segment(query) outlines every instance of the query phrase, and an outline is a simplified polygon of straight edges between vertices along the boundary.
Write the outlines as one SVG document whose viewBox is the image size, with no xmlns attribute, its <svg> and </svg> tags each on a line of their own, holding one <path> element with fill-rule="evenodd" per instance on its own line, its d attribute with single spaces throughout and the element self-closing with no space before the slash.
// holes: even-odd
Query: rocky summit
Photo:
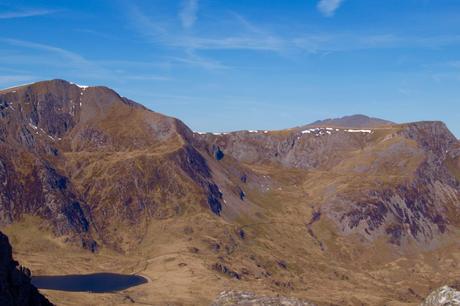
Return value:
<svg viewBox="0 0 460 306">
<path fill-rule="evenodd" d="M 420 122 L 399 124 L 361 115 L 325 120 L 283 130 L 257 130 L 216 133 L 194 133 L 182 121 L 152 111 L 106 87 L 86 87 L 59 80 L 53 80 L 0 90 L 0 227 L 9 235 L 18 258 L 38 274 L 67 274 L 99 271 L 143 274 L 150 282 L 119 293 L 98 295 L 98 304 L 105 304 L 204 305 L 230 299 L 277 302 L 280 296 L 293 305 L 418 305 L 433 289 L 458 279 L 460 212 L 460 143 L 442 122 Z M 60 305 L 94 304 L 93 294 L 47 291 L 50 300 Z"/>
</svg>

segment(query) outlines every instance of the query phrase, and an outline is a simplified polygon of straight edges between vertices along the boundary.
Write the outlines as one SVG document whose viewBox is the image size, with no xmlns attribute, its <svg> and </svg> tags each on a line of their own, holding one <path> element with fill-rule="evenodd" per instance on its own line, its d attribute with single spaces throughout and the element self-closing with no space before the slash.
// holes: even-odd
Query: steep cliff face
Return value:
<svg viewBox="0 0 460 306">
<path fill-rule="evenodd" d="M 373 183 L 373 185 L 350 192 L 337 193 L 325 207 L 332 208 L 329 212 L 341 225 L 344 232 L 359 232 L 369 237 L 374 237 L 377 232 L 389 235 L 389 242 L 400 245 L 408 236 L 416 239 L 421 245 L 431 242 L 438 236 L 457 228 L 460 198 L 460 185 L 456 177 L 452 175 L 445 163 L 448 158 L 448 152 L 456 146 L 457 140 L 441 122 L 426 122 L 410 124 L 402 127 L 396 134 L 402 136 L 399 143 L 378 151 L 377 155 L 390 155 L 394 164 L 390 166 L 401 176 L 406 176 L 402 180 L 395 178 L 382 184 L 378 183 L 386 180 L 362 174 L 369 179 L 366 184 Z M 387 151 L 393 149 L 395 145 L 408 147 L 413 146 L 413 153 L 405 155 Z M 378 171 L 383 174 L 388 173 L 386 167 L 379 167 Z M 401 164 L 411 165 L 405 171 Z"/>
<path fill-rule="evenodd" d="M 336 164 L 346 157 L 348 151 L 358 149 L 368 140 L 373 137 L 367 133 L 355 133 L 342 129 L 311 128 L 306 130 L 259 131 L 245 131 L 229 133 L 225 133 L 217 135 L 210 133 L 198 136 L 210 144 L 208 151 L 215 154 L 219 148 L 224 154 L 232 157 L 241 162 L 253 164 L 265 164 L 270 163 L 286 167 L 290 167 L 306 169 L 312 169 L 321 167 L 325 168 Z"/>
<path fill-rule="evenodd" d="M 77 195 L 73 184 L 59 166 L 63 158 L 59 144 L 60 139 L 76 124 L 75 110 L 71 104 L 64 102 L 76 100 L 79 95 L 78 88 L 62 81 L 40 83 L 15 89 L 5 92 L 0 92 L 0 128 L 2 132 L 0 144 L 0 174 L 2 178 L 0 202 L 0 223 L 4 225 L 20 219 L 23 214 L 37 215 L 50 221 L 57 235 L 67 235 L 84 246 L 94 250 L 96 245 L 89 232 L 90 219 L 87 204 Z"/>
<path fill-rule="evenodd" d="M 52 304 L 42 295 L 38 291 L 30 282 L 30 271 L 26 268 L 19 265 L 12 257 L 12 249 L 7 236 L 0 232 L 0 304 L 6 306 L 51 306 Z"/>
<path fill-rule="evenodd" d="M 157 218 L 169 218 L 182 214 L 184 210 L 208 208 L 218 216 L 222 208 L 220 190 L 213 181 L 206 159 L 190 144 L 193 134 L 184 124 L 177 120 L 148 110 L 104 87 L 83 87 L 60 80 L 53 80 L 19 87 L 0 92 L 0 128 L 2 132 L 0 146 L 0 175 L 2 182 L 0 189 L 0 223 L 4 225 L 20 220 L 24 214 L 37 215 L 50 224 L 57 235 L 66 237 L 93 251 L 97 250 L 98 243 L 123 245 L 123 241 L 137 242 L 151 220 Z M 124 226 L 128 227 L 124 234 L 117 230 Z"/>
<path fill-rule="evenodd" d="M 307 171 L 311 185 L 315 179 L 328 188 L 322 188 L 319 183 L 314 186 L 315 192 L 311 192 L 322 212 L 322 216 L 330 219 L 337 225 L 341 232 L 346 234 L 357 233 L 371 240 L 384 235 L 391 243 L 399 245 L 408 237 L 413 238 L 422 245 L 458 226 L 460 203 L 460 189 L 458 174 L 457 140 L 442 122 L 423 122 L 401 125 L 391 125 L 387 122 L 383 127 L 362 127 L 358 129 L 322 126 L 279 131 L 246 131 L 218 134 L 203 134 L 197 136 L 209 144 L 207 148 L 210 155 L 228 156 L 241 162 L 259 167 L 264 165 L 279 168 L 292 168 Z"/>
</svg>

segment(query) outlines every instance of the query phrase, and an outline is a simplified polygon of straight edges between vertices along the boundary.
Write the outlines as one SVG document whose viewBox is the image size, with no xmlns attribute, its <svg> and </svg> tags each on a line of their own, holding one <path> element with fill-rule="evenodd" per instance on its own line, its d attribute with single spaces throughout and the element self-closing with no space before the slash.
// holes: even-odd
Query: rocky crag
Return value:
<svg viewBox="0 0 460 306">
<path fill-rule="evenodd" d="M 221 293 L 217 299 L 213 302 L 211 306 L 276 306 L 316 306 L 313 304 L 308 302 L 293 298 L 283 297 L 278 297 L 258 296 L 251 292 L 240 292 L 234 291 L 226 292 L 226 291 Z"/>
<path fill-rule="evenodd" d="M 444 286 L 434 291 L 426 298 L 424 302 L 419 305 L 421 306 L 456 306 L 460 305 L 460 292 L 454 289 L 447 286 Z"/>
<path fill-rule="evenodd" d="M 43 295 L 41 295 L 38 291 L 31 283 L 30 275 L 30 271 L 26 268 L 22 266 L 12 258 L 12 249 L 7 236 L 0 232 L 0 305 L 9 306 L 53 306 Z"/>
</svg>

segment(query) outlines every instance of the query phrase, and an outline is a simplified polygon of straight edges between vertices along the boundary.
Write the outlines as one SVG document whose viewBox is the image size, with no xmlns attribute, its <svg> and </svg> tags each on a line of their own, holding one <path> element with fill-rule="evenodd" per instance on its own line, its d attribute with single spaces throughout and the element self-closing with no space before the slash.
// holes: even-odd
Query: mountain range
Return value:
<svg viewBox="0 0 460 306">
<path fill-rule="evenodd" d="M 250 290 L 263 295 L 280 295 L 303 299 L 319 305 L 417 305 L 434 289 L 458 279 L 460 212 L 460 143 L 442 122 L 420 122 L 399 124 L 362 115 L 319 121 L 303 126 L 273 131 L 257 130 L 222 133 L 196 133 L 177 119 L 154 112 L 106 87 L 85 87 L 58 79 L 0 90 L 0 223 L 2 231 L 9 235 L 17 258 L 37 274 L 60 274 L 94 270 L 139 273 L 151 280 L 148 284 L 130 289 L 126 293 L 97 295 L 101 304 L 146 303 L 157 305 L 209 305 L 223 290 Z M 89 293 L 45 292 L 48 300 L 59 305 L 91 304 L 94 297 Z"/>
</svg>

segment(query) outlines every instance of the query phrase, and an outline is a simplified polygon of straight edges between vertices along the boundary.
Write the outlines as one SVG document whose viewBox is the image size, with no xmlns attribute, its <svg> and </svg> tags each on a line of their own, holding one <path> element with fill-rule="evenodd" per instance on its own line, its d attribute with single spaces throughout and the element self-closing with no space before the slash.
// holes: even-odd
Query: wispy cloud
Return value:
<svg viewBox="0 0 460 306">
<path fill-rule="evenodd" d="M 256 50 L 281 51 L 283 48 L 284 41 L 273 37 L 268 37 L 237 36 L 233 37 L 214 38 L 212 37 L 208 38 L 202 37 L 185 37 L 173 43 L 178 47 L 189 48 L 199 50 Z"/>
<path fill-rule="evenodd" d="M 105 68 L 77 53 L 66 49 L 46 44 L 10 38 L 0 38 L 0 42 L 16 47 L 24 49 L 24 53 L 19 52 L 19 48 L 13 56 L 6 56 L 5 60 L 9 62 L 16 60 L 20 65 L 24 62 L 35 63 L 39 65 L 48 65 L 52 67 L 59 67 L 66 74 L 72 75 L 72 77 L 97 78 L 103 78 L 108 79 L 114 76 L 114 73 L 110 70 Z M 33 50 L 32 54 L 26 50 Z M 0 61 L 4 60 L 3 56 Z"/>
<path fill-rule="evenodd" d="M 184 57 L 170 57 L 169 59 L 174 62 L 182 63 L 191 66 L 195 66 L 203 68 L 209 70 L 218 70 L 227 69 L 231 68 L 227 66 L 218 61 L 211 59 L 202 57 L 189 50 Z"/>
<path fill-rule="evenodd" d="M 260 51 L 275 53 L 284 57 L 290 57 L 305 54 L 328 55 L 335 52 L 347 52 L 370 49 L 385 49 L 414 48 L 427 49 L 442 48 L 460 43 L 460 36 L 452 35 L 443 36 L 435 35 L 406 35 L 400 32 L 389 32 L 377 33 L 369 31 L 352 32 L 338 31 L 323 31 L 286 33 L 275 28 L 253 23 L 235 12 L 229 12 L 225 18 L 211 19 L 215 23 L 210 26 L 210 30 L 201 32 L 197 34 L 184 28 L 183 24 L 179 23 L 176 18 L 169 18 L 157 15 L 153 11 L 150 15 L 136 5 L 130 3 L 125 8 L 132 27 L 154 46 L 168 48 L 169 53 L 177 53 L 171 62 L 197 66 L 207 69 L 224 69 L 231 68 L 219 60 L 209 58 L 210 51 L 204 56 L 204 51 L 227 50 Z M 339 7 L 345 0 L 320 0 L 317 8 L 326 16 L 332 16 Z"/>
<path fill-rule="evenodd" d="M 153 67 L 161 67 L 154 63 L 142 62 L 120 61 L 115 60 L 111 61 L 99 61 L 91 60 L 75 52 L 62 48 L 41 43 L 8 38 L 0 38 L 0 43 L 8 44 L 14 47 L 18 47 L 12 55 L 5 53 L 0 55 L 0 64 L 5 65 L 16 63 L 21 66 L 25 63 L 29 65 L 37 65 L 58 68 L 60 75 L 67 75 L 73 78 L 77 78 L 120 81 L 124 80 L 145 81 L 170 81 L 171 77 L 167 75 L 154 74 L 152 69 L 144 70 L 140 73 L 138 68 Z M 9 79 L 0 77 L 0 81 L 4 83 L 11 83 L 21 81 L 27 81 L 31 76 L 25 75 L 27 71 L 22 74 L 12 72 Z M 130 73 L 133 67 L 139 72 L 135 74 Z M 25 52 L 19 52 L 19 48 L 23 48 Z M 33 50 L 32 54 L 26 50 L 28 49 Z M 41 78 L 48 78 L 44 74 Z M 119 69 L 124 66 L 127 69 Z M 6 71 L 3 67 L 0 71 Z M 25 76 L 29 78 L 24 80 Z M 50 76 L 55 78 L 55 75 Z M 116 70 L 114 66 L 118 67 Z"/>
<path fill-rule="evenodd" d="M 171 34 L 164 25 L 160 24 L 158 21 L 154 21 L 150 18 L 144 14 L 140 8 L 133 4 L 126 7 L 127 15 L 131 23 L 137 32 L 138 32 L 143 36 L 157 43 L 167 44 L 170 39 Z"/>
<path fill-rule="evenodd" d="M 130 6 L 128 17 L 139 33 L 149 39 L 154 43 L 160 43 L 169 47 L 181 48 L 185 50 L 259 50 L 280 51 L 283 47 L 283 41 L 265 33 L 256 30 L 254 25 L 250 31 L 244 29 L 240 35 L 230 35 L 226 36 L 221 33 L 215 36 L 199 36 L 191 35 L 178 29 L 170 24 L 163 24 L 146 15 L 136 6 Z M 241 17 L 238 21 L 241 26 L 242 22 Z M 249 26 L 249 23 L 246 23 L 245 27 Z"/>
<path fill-rule="evenodd" d="M 320 0 L 317 5 L 318 10 L 325 16 L 328 17 L 330 17 L 334 15 L 336 10 L 339 8 L 344 1 L 345 0 Z"/>
<path fill-rule="evenodd" d="M 49 45 L 32 42 L 15 39 L 5 38 L 0 39 L 0 40 L 8 44 L 15 46 L 44 51 L 51 52 L 64 58 L 76 64 L 82 64 L 87 65 L 91 63 L 80 55 L 71 51 L 57 47 L 51 46 Z"/>
<path fill-rule="evenodd" d="M 37 80 L 37 77 L 30 75 L 0 75 L 0 86 L 22 83 Z"/>
<path fill-rule="evenodd" d="M 25 10 L 21 10 L 5 12 L 0 12 L 0 19 L 7 19 L 20 18 L 31 17 L 49 15 L 58 12 L 58 10 L 40 9 L 29 9 Z"/>
<path fill-rule="evenodd" d="M 195 66 L 210 70 L 228 69 L 229 67 L 216 60 L 197 55 L 199 51 L 210 50 L 254 50 L 260 51 L 264 50 L 277 52 L 283 49 L 283 41 L 279 40 L 275 37 L 263 33 L 247 22 L 244 25 L 244 19 L 233 16 L 241 33 L 237 35 L 226 36 L 221 34 L 215 36 L 211 34 L 206 36 L 199 36 L 193 35 L 174 24 L 163 20 L 155 16 L 148 16 L 138 7 L 134 5 L 130 5 L 127 10 L 129 19 L 131 23 L 138 32 L 153 44 L 175 49 L 179 52 L 179 56 L 169 57 L 172 62 Z"/>
<path fill-rule="evenodd" d="M 130 80 L 141 81 L 170 81 L 173 79 L 170 77 L 158 75 L 127 75 L 129 76 L 124 76 L 124 79 Z"/>
<path fill-rule="evenodd" d="M 389 33 L 385 34 L 361 33 L 342 33 L 320 33 L 300 36 L 292 39 L 294 47 L 302 49 L 307 52 L 316 54 L 319 53 L 344 52 L 360 50 L 377 49 L 393 49 L 406 48 L 429 49 L 439 49 L 455 45 L 460 45 L 460 35 L 436 36 L 412 36 L 400 34 L 393 34 Z"/>
<path fill-rule="evenodd" d="M 64 64 L 65 66 L 77 69 L 79 71 L 85 71 L 89 74 L 98 75 L 102 77 L 109 78 L 114 73 L 110 70 L 105 68 L 104 62 L 99 62 L 88 59 L 78 53 L 61 48 L 45 44 L 9 38 L 0 38 L 0 41 L 14 46 L 41 51 L 52 54 L 55 62 Z M 165 80 L 169 79 L 168 77 L 153 75 L 145 75 L 131 76 L 127 75 L 126 78 L 148 80 Z M 30 58 L 30 56 L 23 56 L 23 57 L 16 55 L 16 57 L 10 57 L 6 56 L 6 58 L 14 59 L 15 58 L 20 60 Z M 36 61 L 43 61 L 42 57 L 36 56 L 31 57 Z M 146 62 L 141 64 L 145 66 Z"/>
<path fill-rule="evenodd" d="M 195 23 L 197 19 L 198 7 L 199 5 L 198 0 L 183 0 L 181 9 L 179 13 L 179 16 L 181 20 L 183 28 L 191 28 Z"/>
<path fill-rule="evenodd" d="M 448 66 L 453 68 L 460 69 L 460 61 L 450 61 L 452 62 L 448 62 Z"/>
</svg>

